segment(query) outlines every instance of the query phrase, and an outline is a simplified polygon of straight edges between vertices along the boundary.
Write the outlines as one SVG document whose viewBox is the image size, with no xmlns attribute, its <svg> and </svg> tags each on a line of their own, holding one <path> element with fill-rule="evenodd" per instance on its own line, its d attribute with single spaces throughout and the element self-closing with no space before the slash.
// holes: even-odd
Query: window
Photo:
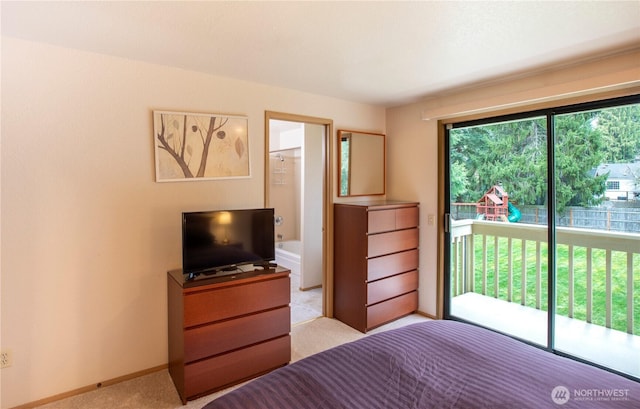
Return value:
<svg viewBox="0 0 640 409">
<path fill-rule="evenodd" d="M 620 190 L 620 182 L 618 181 L 607 181 L 607 190 Z"/>
</svg>

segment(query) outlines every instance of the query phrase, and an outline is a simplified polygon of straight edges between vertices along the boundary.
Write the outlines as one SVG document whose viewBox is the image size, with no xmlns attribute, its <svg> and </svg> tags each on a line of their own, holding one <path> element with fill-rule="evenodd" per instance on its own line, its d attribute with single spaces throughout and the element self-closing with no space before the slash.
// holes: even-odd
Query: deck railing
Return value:
<svg viewBox="0 0 640 409">
<path fill-rule="evenodd" d="M 451 222 L 452 241 L 451 246 L 451 292 L 454 297 L 470 291 L 540 309 L 546 310 L 547 278 L 547 226 L 518 223 L 496 222 L 477 220 L 460 220 Z M 563 297 L 562 302 L 558 302 L 558 309 L 562 308 L 562 314 L 572 318 L 576 315 L 590 323 L 594 321 L 594 309 L 601 310 L 604 302 L 604 321 L 601 325 L 633 334 L 640 314 L 640 306 L 634 306 L 634 298 L 640 298 L 640 234 L 624 233 L 564 227 L 556 227 L 557 248 L 562 250 L 562 257 L 556 256 L 557 269 L 564 275 L 562 288 L 556 287 Z M 622 316 L 624 323 L 613 326 L 613 318 Z M 576 279 L 579 275 L 580 295 L 576 294 Z M 637 281 L 634 289 L 634 273 Z M 626 299 L 621 302 L 621 293 Z M 594 292 L 597 296 L 594 306 Z"/>
</svg>

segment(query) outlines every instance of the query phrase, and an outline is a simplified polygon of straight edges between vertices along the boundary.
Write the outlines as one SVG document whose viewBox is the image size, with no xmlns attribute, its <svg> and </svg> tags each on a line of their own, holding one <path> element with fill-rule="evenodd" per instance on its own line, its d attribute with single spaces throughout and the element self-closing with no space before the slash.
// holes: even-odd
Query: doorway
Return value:
<svg viewBox="0 0 640 409">
<path fill-rule="evenodd" d="M 328 145 L 332 129 L 332 120 L 272 112 L 266 112 L 265 123 L 265 206 L 275 208 L 276 262 L 291 270 L 292 291 L 291 296 L 292 324 L 306 321 L 327 314 L 329 291 L 327 267 L 327 239 L 326 235 L 327 215 L 330 204 L 326 203 L 330 196 L 328 160 Z"/>
</svg>

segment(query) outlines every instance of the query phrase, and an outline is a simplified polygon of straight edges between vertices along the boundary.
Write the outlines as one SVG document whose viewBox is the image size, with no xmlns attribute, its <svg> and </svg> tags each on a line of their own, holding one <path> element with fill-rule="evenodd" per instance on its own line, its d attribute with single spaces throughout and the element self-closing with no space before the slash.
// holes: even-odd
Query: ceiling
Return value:
<svg viewBox="0 0 640 409">
<path fill-rule="evenodd" d="M 370 1 L 340 2 L 313 1 L 281 2 L 209 1 L 191 2 L 148 1 L 126 2 L 22 2 L 2 1 L 0 6 L 2 35 L 170 66 L 381 106 L 395 106 L 447 93 L 456 90 L 569 63 L 599 57 L 640 47 L 640 1 Z"/>
</svg>

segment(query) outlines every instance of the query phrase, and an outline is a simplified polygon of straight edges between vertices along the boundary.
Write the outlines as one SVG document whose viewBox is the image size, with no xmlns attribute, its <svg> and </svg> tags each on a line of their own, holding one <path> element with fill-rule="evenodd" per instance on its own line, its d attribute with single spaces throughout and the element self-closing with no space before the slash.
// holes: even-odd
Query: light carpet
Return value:
<svg viewBox="0 0 640 409">
<path fill-rule="evenodd" d="M 157 372 L 113 385 L 37 407 L 49 409 L 170 409 L 199 409 L 215 398 L 240 386 L 238 385 L 189 402 L 185 405 L 182 404 L 167 370 Z M 384 331 L 418 322 L 422 322 L 430 319 L 420 315 L 414 314 L 395 321 L 371 331 L 365 335 L 337 320 L 328 318 L 319 318 L 294 325 L 291 330 L 292 344 L 292 362 L 344 343 L 354 341 L 370 334 Z"/>
</svg>

